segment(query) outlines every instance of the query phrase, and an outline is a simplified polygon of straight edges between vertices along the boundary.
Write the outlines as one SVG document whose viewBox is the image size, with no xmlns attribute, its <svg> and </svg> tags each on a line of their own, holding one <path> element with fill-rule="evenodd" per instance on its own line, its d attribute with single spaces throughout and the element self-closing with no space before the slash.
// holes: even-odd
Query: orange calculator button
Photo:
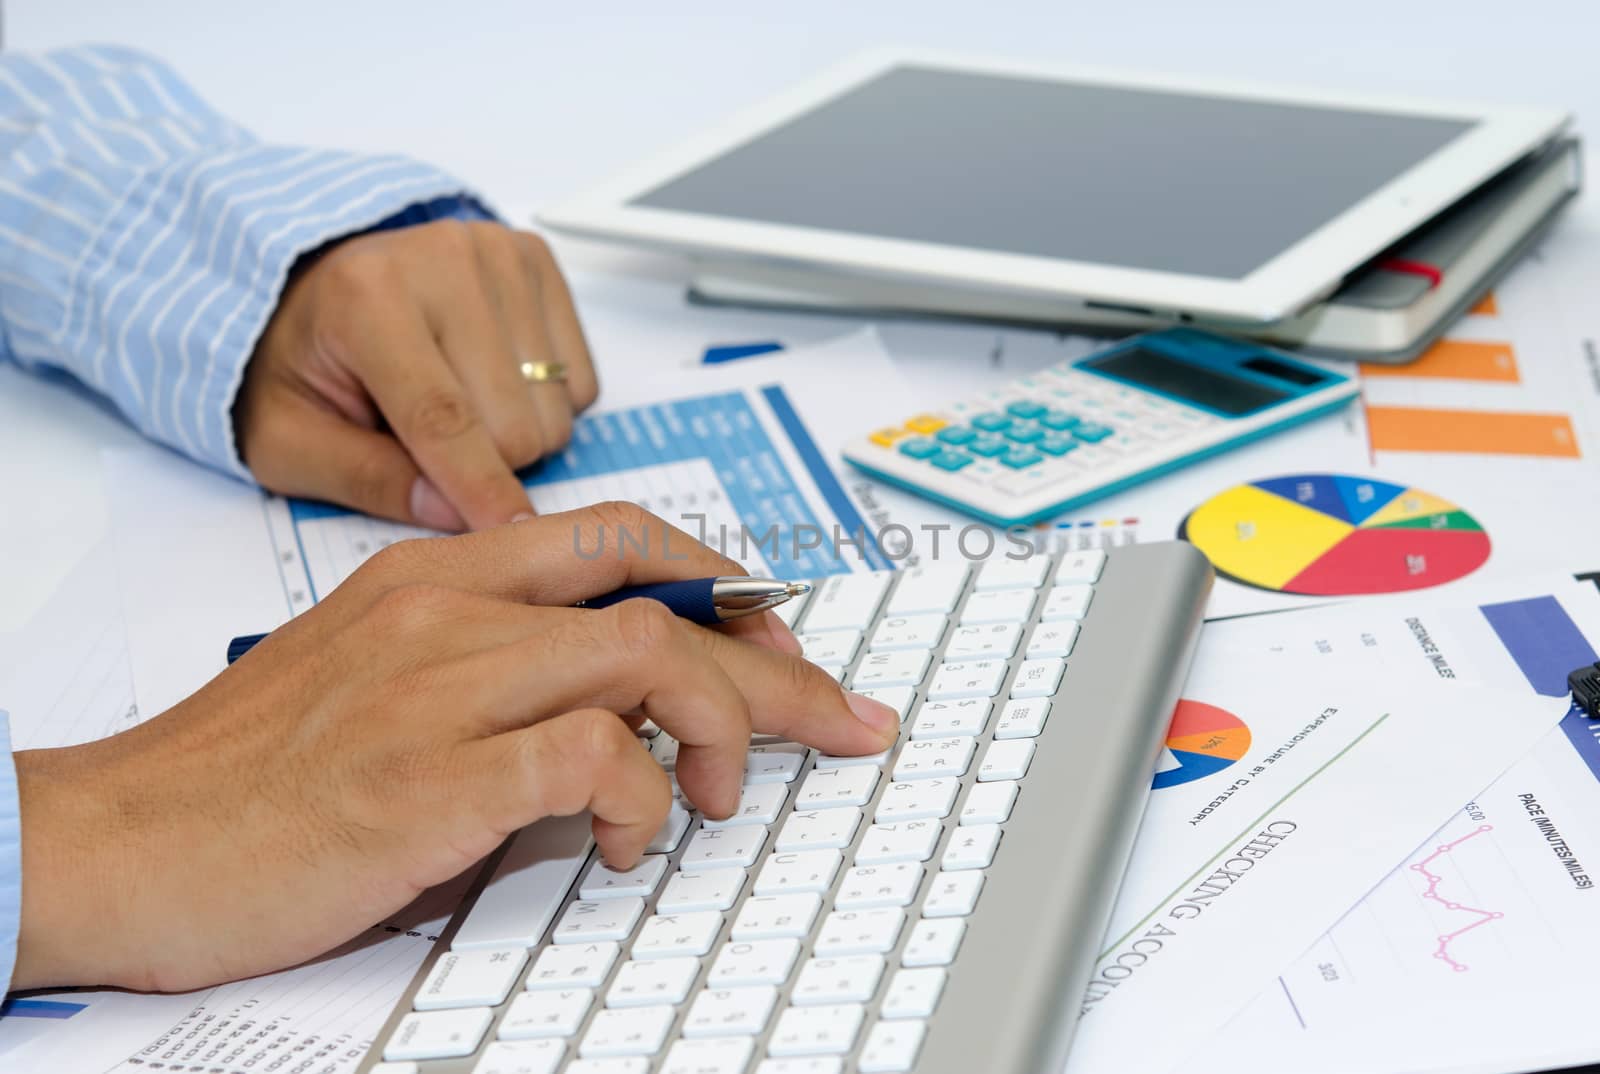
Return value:
<svg viewBox="0 0 1600 1074">
<path fill-rule="evenodd" d="M 872 443 L 885 447 L 892 447 L 897 440 L 910 435 L 909 430 L 895 427 L 885 427 L 871 433 L 868 438 Z"/>
<path fill-rule="evenodd" d="M 919 414 L 906 421 L 905 427 L 914 432 L 925 435 L 930 435 L 937 432 L 948 424 L 945 420 L 933 415 L 925 414 Z"/>
</svg>

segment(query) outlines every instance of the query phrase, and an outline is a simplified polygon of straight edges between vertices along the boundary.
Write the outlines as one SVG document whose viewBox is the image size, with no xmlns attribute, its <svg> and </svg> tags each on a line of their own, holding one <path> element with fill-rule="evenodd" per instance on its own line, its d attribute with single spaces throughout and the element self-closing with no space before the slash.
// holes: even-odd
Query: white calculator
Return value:
<svg viewBox="0 0 1600 1074">
<path fill-rule="evenodd" d="M 999 526 L 1030 524 L 1341 407 L 1358 395 L 1357 381 L 1256 345 L 1188 329 L 1173 329 L 1134 337 L 1098 354 L 1023 377 L 978 397 L 887 425 L 846 446 L 844 458 L 874 476 Z"/>
</svg>

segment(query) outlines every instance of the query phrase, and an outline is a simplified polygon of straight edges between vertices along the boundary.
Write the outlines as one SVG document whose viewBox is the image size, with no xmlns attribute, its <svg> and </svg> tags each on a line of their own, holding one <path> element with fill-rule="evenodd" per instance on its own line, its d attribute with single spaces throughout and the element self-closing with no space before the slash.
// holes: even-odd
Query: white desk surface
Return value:
<svg viewBox="0 0 1600 1074">
<path fill-rule="evenodd" d="M 428 4 L 355 0 L 195 3 L 191 0 L 13 0 L 5 6 L 5 46 L 32 49 L 96 41 L 132 44 L 164 56 L 223 111 L 269 139 L 419 155 L 457 173 L 504 209 L 547 204 L 851 53 L 873 46 L 909 44 L 1064 62 L 1087 62 L 1318 85 L 1565 107 L 1592 128 L 1600 121 L 1600 85 L 1592 50 L 1600 31 L 1600 7 L 1591 0 L 1338 0 L 1046 0 L 1030 3 L 959 0 L 816 0 L 783 6 L 723 0 L 671 6 L 628 0 L 596 5 L 480 0 Z M 0 635 L 20 625 L 106 527 L 96 450 L 131 435 L 95 407 L 8 368 L 0 371 Z M 579 289 L 584 315 L 598 332 L 610 315 L 637 322 L 639 310 L 607 310 L 619 289 Z M 569 265 L 615 264 L 587 250 L 572 250 Z M 715 338 L 727 315 L 706 310 L 707 338 Z M 804 330 L 824 335 L 840 324 L 814 318 Z M 602 376 L 623 373 L 602 354 Z M 773 320 L 793 337 L 795 317 Z"/>
</svg>

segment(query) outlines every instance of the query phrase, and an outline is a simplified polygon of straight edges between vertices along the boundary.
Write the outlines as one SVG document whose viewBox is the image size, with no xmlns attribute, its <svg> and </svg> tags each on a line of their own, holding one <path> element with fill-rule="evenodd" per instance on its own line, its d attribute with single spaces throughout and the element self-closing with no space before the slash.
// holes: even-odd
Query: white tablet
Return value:
<svg viewBox="0 0 1600 1074">
<path fill-rule="evenodd" d="M 1510 164 L 1553 139 L 1569 121 L 1562 112 L 1295 90 L 1090 69 L 1060 69 L 900 52 L 859 58 L 540 217 L 557 231 L 673 249 L 723 266 L 753 260 L 867 276 L 1025 293 L 1074 305 L 1107 305 L 1163 315 L 1268 323 L 1292 315 L 1335 288 L 1343 276 Z"/>
</svg>

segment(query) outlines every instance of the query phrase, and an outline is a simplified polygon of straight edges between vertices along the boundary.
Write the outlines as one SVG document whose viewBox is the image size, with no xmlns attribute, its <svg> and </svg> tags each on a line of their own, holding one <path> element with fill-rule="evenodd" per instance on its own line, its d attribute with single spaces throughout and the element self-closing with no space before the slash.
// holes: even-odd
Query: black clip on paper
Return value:
<svg viewBox="0 0 1600 1074">
<path fill-rule="evenodd" d="M 1600 719 L 1600 661 L 1595 664 L 1578 668 L 1569 674 L 1568 682 L 1575 703 L 1589 718 Z"/>
</svg>

